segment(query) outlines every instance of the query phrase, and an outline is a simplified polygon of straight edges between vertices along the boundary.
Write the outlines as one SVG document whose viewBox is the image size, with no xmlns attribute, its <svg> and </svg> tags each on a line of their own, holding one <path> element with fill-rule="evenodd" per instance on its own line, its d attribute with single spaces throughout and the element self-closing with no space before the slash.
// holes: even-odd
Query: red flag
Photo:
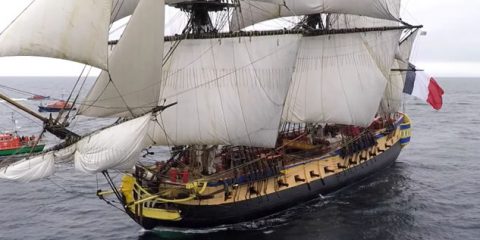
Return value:
<svg viewBox="0 0 480 240">
<path fill-rule="evenodd" d="M 444 92 L 443 90 L 435 80 L 433 77 L 431 77 L 429 82 L 428 89 L 429 92 L 427 101 L 433 108 L 437 110 L 441 109 L 443 103 L 442 98 Z"/>
</svg>

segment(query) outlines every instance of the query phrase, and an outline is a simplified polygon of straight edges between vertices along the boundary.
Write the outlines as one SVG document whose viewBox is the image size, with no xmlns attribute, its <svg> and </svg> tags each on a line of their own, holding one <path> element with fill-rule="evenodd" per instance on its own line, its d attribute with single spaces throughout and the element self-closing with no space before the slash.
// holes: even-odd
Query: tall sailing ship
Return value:
<svg viewBox="0 0 480 240">
<path fill-rule="evenodd" d="M 76 114 L 100 118 L 117 117 L 116 123 L 81 137 L 68 129 L 69 114 L 61 113 L 56 119 L 37 116 L 44 124 L 45 130 L 65 140 L 48 151 L 1 167 L 0 178 L 30 181 L 53 175 L 56 164 L 74 163 L 76 169 L 88 173 L 103 173 L 112 191 L 97 191 L 101 200 L 116 196 L 128 215 L 147 230 L 156 226 L 205 227 L 247 221 L 268 215 L 359 181 L 392 164 L 410 139 L 410 120 L 406 114 L 400 112 L 405 78 L 414 70 L 407 65 L 418 28 L 402 21 L 399 15 L 401 0 L 196 0 L 35 0 L 0 34 L 0 56 L 40 56 L 66 59 L 82 63 L 102 70 L 94 85 L 83 101 L 73 101 L 80 108 Z M 164 37 L 165 5 L 180 9 L 189 17 L 181 33 Z M 150 163 L 139 161 L 150 146 L 168 146 L 171 154 L 169 160 Z M 120 39 L 109 42 L 109 29 L 114 21 L 132 15 Z M 275 18 L 287 23 L 277 30 L 258 30 L 257 23 Z M 108 171 L 124 172 L 120 185 L 111 179 Z"/>
</svg>

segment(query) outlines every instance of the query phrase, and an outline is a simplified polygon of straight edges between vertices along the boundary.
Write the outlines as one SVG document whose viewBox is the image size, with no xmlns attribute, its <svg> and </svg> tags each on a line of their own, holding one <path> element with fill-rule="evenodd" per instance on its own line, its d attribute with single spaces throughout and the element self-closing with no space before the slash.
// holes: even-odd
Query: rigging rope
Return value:
<svg viewBox="0 0 480 240">
<path fill-rule="evenodd" d="M 13 23 L 17 21 L 19 17 L 25 13 L 28 8 L 30 8 L 30 7 L 35 1 L 36 0 L 32 0 L 16 17 L 8 24 L 6 28 L 1 31 L 0 34 L 1 35 L 7 30 L 10 28 Z"/>
<path fill-rule="evenodd" d="M 68 103 L 70 100 L 78 84 L 82 77 L 82 76 L 86 69 L 88 65 L 84 65 L 84 66 L 71 91 L 68 97 L 65 102 L 66 102 L 62 107 L 58 114 L 56 119 L 54 120 L 53 124 L 57 125 L 59 121 L 63 114 L 65 109 L 68 105 Z M 69 108 L 69 111 L 63 122 L 64 124 L 68 120 L 67 118 L 69 114 L 72 110 L 74 105 L 73 104 L 70 110 Z M 80 94 L 80 92 L 78 92 L 77 97 L 78 99 L 78 94 Z"/>
<path fill-rule="evenodd" d="M 75 106 L 82 90 L 85 84 L 92 69 L 91 65 L 90 68 L 84 78 L 83 82 L 80 87 L 76 96 L 71 106 Z M 70 114 L 72 112 L 73 108 L 73 107 L 72 107 L 68 112 L 65 117 L 64 122 L 61 124 L 65 125 L 66 124 Z M 72 120 L 75 119 L 75 118 L 78 113 L 78 111 L 72 118 Z"/>
<path fill-rule="evenodd" d="M 114 12 L 112 12 L 111 17 L 112 20 L 117 18 L 119 13 L 122 8 L 125 1 L 126 0 L 118 0 L 115 4 L 112 9 L 116 9 L 118 5 L 118 12 L 117 10 L 114 14 Z M 113 14 L 115 15 L 112 15 Z"/>
<path fill-rule="evenodd" d="M 40 94 L 36 94 L 28 91 L 18 89 L 4 85 L 0 84 L 0 88 L 1 88 L 14 92 L 24 95 L 38 95 Z"/>
</svg>

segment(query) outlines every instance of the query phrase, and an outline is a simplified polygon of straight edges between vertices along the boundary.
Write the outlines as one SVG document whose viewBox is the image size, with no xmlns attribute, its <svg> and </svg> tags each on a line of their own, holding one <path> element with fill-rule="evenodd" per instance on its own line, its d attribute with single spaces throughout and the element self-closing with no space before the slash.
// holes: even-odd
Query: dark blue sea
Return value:
<svg viewBox="0 0 480 240">
<path fill-rule="evenodd" d="M 122 212 L 98 199 L 95 194 L 98 188 L 108 189 L 102 176 L 88 175 L 75 172 L 70 164 L 59 166 L 55 175 L 45 180 L 25 184 L 0 180 L 0 239 L 116 239 L 296 239 L 480 239 L 480 79 L 441 79 L 439 82 L 445 90 L 443 110 L 437 112 L 421 102 L 408 98 L 404 109 L 412 117 L 414 131 L 411 144 L 403 151 L 398 160 L 393 166 L 349 187 L 327 196 L 320 196 L 315 200 L 261 220 L 216 228 L 196 230 L 184 230 L 161 228 L 146 232 Z M 2 78 L 0 80 L 0 91 L 35 109 L 40 102 L 28 101 L 29 94 L 7 90 L 6 86 L 33 93 L 47 95 L 57 98 L 67 98 L 76 78 Z M 4 103 L 0 103 L 0 129 L 4 131 L 16 130 L 22 134 L 38 134 L 41 130 L 41 124 L 24 114 L 15 111 Z M 78 117 L 72 126 L 75 131 L 85 132 L 100 125 L 91 119 Z M 48 144 L 55 144 L 55 138 L 48 136 Z M 108 124 L 110 120 L 105 120 L 100 124 Z"/>
</svg>

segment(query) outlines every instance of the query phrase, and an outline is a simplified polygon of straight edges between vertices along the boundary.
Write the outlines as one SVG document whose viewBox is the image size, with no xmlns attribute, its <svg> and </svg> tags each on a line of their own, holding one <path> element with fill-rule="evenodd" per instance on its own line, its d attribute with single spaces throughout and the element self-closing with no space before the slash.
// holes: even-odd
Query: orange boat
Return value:
<svg viewBox="0 0 480 240">
<path fill-rule="evenodd" d="M 51 97 L 49 96 L 37 95 L 33 95 L 33 96 L 28 98 L 28 100 L 43 100 L 48 99 Z"/>
<path fill-rule="evenodd" d="M 17 134 L 7 133 L 2 133 L 0 136 L 0 156 L 4 156 L 20 154 L 36 152 L 39 152 L 43 150 L 45 145 L 43 144 L 35 144 L 36 140 L 36 136 L 18 136 Z"/>
<path fill-rule="evenodd" d="M 38 112 L 58 112 L 63 109 L 66 110 L 76 110 L 73 106 L 73 105 L 63 100 L 59 100 L 48 104 L 45 106 L 41 105 L 40 104 Z"/>
</svg>

